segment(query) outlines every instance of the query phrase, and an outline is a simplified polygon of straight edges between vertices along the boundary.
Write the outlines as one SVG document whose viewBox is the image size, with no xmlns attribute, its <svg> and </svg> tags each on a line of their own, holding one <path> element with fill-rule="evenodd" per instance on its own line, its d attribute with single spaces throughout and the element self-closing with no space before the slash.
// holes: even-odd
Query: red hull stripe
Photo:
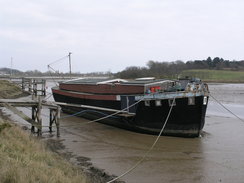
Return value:
<svg viewBox="0 0 244 183">
<path fill-rule="evenodd" d="M 72 97 L 81 99 L 85 99 L 100 100 L 116 100 L 116 95 L 92 95 L 88 94 L 88 95 L 82 93 L 82 94 L 77 93 L 73 92 L 59 90 L 53 89 L 53 93 L 59 94 L 60 95 Z"/>
</svg>

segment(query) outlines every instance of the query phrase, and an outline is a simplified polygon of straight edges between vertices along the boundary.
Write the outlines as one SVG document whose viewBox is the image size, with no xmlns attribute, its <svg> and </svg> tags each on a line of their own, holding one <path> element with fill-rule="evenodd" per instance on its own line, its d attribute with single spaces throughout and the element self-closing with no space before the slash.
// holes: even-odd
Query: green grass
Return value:
<svg viewBox="0 0 244 183">
<path fill-rule="evenodd" d="M 16 86 L 15 84 L 10 82 L 11 81 L 4 80 L 0 80 L 0 98 L 15 98 L 13 97 L 18 96 L 22 94 L 23 93 L 20 87 Z"/>
<path fill-rule="evenodd" d="M 181 73 L 182 76 L 191 76 L 200 78 L 205 81 L 222 82 L 236 82 L 241 83 L 239 82 L 244 82 L 244 71 L 234 71 L 216 70 L 207 70 L 203 69 L 205 70 L 186 70 Z"/>
<path fill-rule="evenodd" d="M 35 182 L 42 183 L 86 183 L 83 172 L 79 169 L 75 167 L 62 158 L 56 154 L 47 150 L 44 144 L 37 139 L 33 138 L 18 127 L 14 126 L 2 121 L 0 117 L 0 157 L 0 183 L 31 183 Z"/>
</svg>

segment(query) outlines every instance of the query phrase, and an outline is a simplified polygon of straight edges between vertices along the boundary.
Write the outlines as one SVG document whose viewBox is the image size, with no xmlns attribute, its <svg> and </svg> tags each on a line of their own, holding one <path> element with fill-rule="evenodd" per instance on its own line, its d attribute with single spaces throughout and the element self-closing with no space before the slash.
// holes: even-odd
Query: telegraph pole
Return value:
<svg viewBox="0 0 244 183">
<path fill-rule="evenodd" d="M 12 77 L 13 72 L 12 74 L 13 61 L 13 57 L 11 57 L 11 70 L 10 74 Z"/>
<path fill-rule="evenodd" d="M 68 56 L 69 58 L 69 64 L 70 76 L 71 74 L 71 54 L 73 53 L 69 52 Z"/>
</svg>

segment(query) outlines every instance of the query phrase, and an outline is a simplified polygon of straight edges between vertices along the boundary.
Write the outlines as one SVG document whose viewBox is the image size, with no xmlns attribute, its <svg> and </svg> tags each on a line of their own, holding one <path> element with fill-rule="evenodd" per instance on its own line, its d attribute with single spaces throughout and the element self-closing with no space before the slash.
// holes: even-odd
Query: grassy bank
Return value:
<svg viewBox="0 0 244 183">
<path fill-rule="evenodd" d="M 65 183 L 69 182 L 76 183 L 83 183 L 87 182 L 83 173 L 82 170 L 77 168 L 72 165 L 67 161 L 57 154 L 48 150 L 45 144 L 31 135 L 30 133 L 26 133 L 17 126 L 5 119 L 0 112 L 0 183 L 31 183 L 35 182 L 44 183 Z M 14 98 L 25 95 L 27 94 L 23 93 L 19 87 L 8 81 L 0 80 L 0 98 Z"/>
<path fill-rule="evenodd" d="M 200 78 L 205 81 L 212 82 L 222 82 L 239 83 L 244 83 L 244 71 L 234 71 L 216 70 L 184 70 L 181 75 L 184 76 L 191 76 Z"/>
<path fill-rule="evenodd" d="M 49 183 L 47 182 L 54 183 L 56 182 L 61 183 L 73 182 L 76 183 L 85 183 L 85 179 L 82 172 L 77 168 L 75 168 L 56 154 L 48 151 L 43 143 L 32 137 L 23 131 L 18 127 L 11 125 L 1 120 L 0 125 L 0 182 L 7 183 L 28 183 L 36 182 Z"/>
<path fill-rule="evenodd" d="M 0 98 L 14 98 L 28 95 L 28 93 L 27 92 L 23 92 L 21 88 L 10 82 L 6 80 L 0 80 Z"/>
</svg>

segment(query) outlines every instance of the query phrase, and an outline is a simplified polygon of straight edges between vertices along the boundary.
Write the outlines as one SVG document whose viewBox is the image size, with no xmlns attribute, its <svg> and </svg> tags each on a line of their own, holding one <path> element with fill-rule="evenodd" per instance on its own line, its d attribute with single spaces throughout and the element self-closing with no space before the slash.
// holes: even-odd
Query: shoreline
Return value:
<svg viewBox="0 0 244 183">
<path fill-rule="evenodd" d="M 217 83 L 222 84 L 240 84 L 244 83 L 244 81 L 240 81 L 234 80 L 230 81 L 222 80 L 202 80 L 205 82 L 211 84 L 219 84 Z"/>
<path fill-rule="evenodd" d="M 88 180 L 88 182 L 97 183 L 105 183 L 117 177 L 118 176 L 113 175 L 109 175 L 107 172 L 102 169 L 96 167 L 91 163 L 91 159 L 89 157 L 81 156 L 77 156 L 72 153 L 65 150 L 66 146 L 62 144 L 62 140 L 56 139 L 46 139 L 48 140 L 44 140 L 47 146 L 51 151 L 56 153 L 62 157 L 67 160 L 72 164 L 81 168 L 84 173 L 85 173 L 86 177 Z M 124 183 L 126 182 L 122 181 L 116 180 L 118 181 L 114 181 L 114 183 Z"/>
<path fill-rule="evenodd" d="M 51 137 L 45 137 L 38 140 L 42 141 L 45 144 L 48 150 L 55 153 L 59 156 L 66 160 L 70 163 L 76 167 L 80 168 L 85 175 L 88 183 L 105 183 L 117 177 L 117 176 L 113 175 L 109 175 L 107 172 L 102 169 L 96 167 L 91 163 L 91 159 L 89 157 L 81 156 L 77 156 L 72 153 L 67 151 L 65 145 L 62 144 L 62 140 L 56 138 L 54 139 Z M 28 132 L 26 133 L 31 133 L 30 129 L 25 125 L 21 126 L 16 123 L 18 122 L 13 121 L 9 115 L 4 114 L 4 113 L 0 107 L 0 118 L 4 120 L 4 121 L 8 121 L 11 124 L 13 124 L 17 126 L 23 131 Z M 118 181 L 114 181 L 114 183 L 124 183 L 126 182 L 122 181 L 116 180 Z"/>
<path fill-rule="evenodd" d="M 94 166 L 91 162 L 89 157 L 81 156 L 76 156 L 71 153 L 73 152 L 68 152 L 65 146 L 65 145 L 62 144 L 62 140 L 58 138 L 53 139 L 51 135 L 50 137 L 44 137 L 37 140 L 39 140 L 44 143 L 48 150 L 56 154 L 62 158 L 63 159 L 67 161 L 72 165 L 80 169 L 84 174 L 87 181 L 87 182 L 96 183 L 104 183 L 116 177 L 115 175 L 110 175 L 102 169 L 100 169 Z M 0 99 L 3 95 L 5 97 L 3 98 L 14 99 L 18 99 L 30 95 L 29 92 L 18 90 L 18 86 L 11 84 L 12 85 L 7 87 L 10 87 L 6 93 L 6 91 L 2 92 L 0 89 Z M 30 129 L 25 125 L 19 125 L 18 122 L 13 120 L 10 115 L 4 113 L 3 109 L 1 107 L 0 110 L 0 119 L 9 123 L 17 126 L 23 131 L 28 132 L 26 133 L 31 133 Z M 15 95 L 9 95 L 9 94 L 11 90 L 16 90 L 18 91 L 13 94 Z M 124 181 L 113 181 L 116 183 L 124 183 Z"/>
<path fill-rule="evenodd" d="M 56 182 L 66 182 L 71 180 L 71 182 L 90 183 L 88 180 L 84 170 L 68 161 L 59 154 L 51 150 L 45 142 L 41 138 L 37 138 L 36 135 L 30 134 L 24 126 L 18 125 L 16 121 L 13 121 L 9 115 L 5 115 L 1 108 L 0 111 L 0 134 L 1 138 L 0 147 L 0 153 L 2 158 L 3 158 L 0 162 L 2 164 L 0 176 L 0 181 L 7 182 L 33 182 L 34 180 L 38 180 L 38 182 L 47 182 L 48 180 L 52 180 Z M 52 171 L 48 170 L 52 167 Z"/>
</svg>

